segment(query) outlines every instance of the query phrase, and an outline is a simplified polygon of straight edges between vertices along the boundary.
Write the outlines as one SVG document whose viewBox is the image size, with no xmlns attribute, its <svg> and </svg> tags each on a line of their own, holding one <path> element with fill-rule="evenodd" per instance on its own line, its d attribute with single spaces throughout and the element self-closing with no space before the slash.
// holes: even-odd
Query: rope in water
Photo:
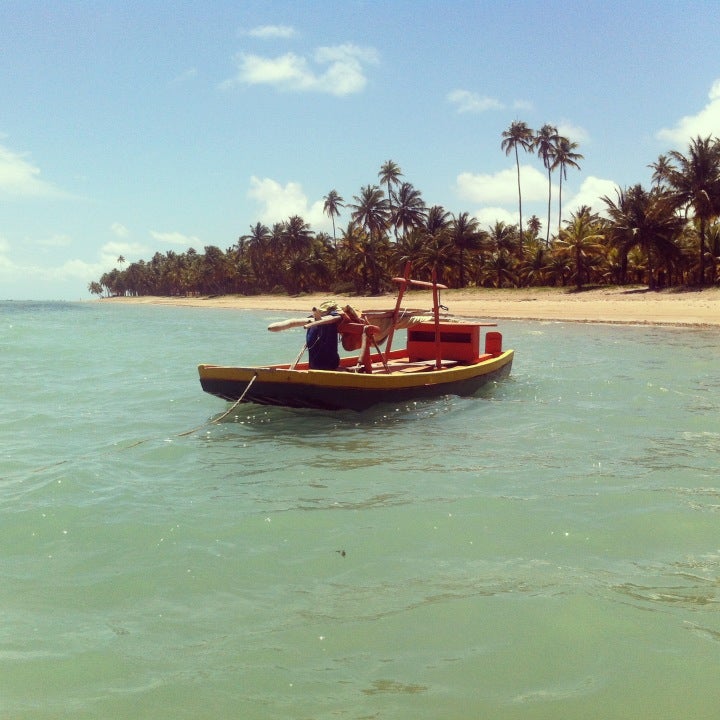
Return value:
<svg viewBox="0 0 720 720">
<path fill-rule="evenodd" d="M 220 416 L 202 425 L 177 435 L 175 437 L 183 437 L 191 434 L 207 426 L 220 423 L 223 420 L 235 410 L 243 401 L 251 386 L 252 386 L 258 375 L 255 373 L 238 399 L 227 411 Z"/>
</svg>

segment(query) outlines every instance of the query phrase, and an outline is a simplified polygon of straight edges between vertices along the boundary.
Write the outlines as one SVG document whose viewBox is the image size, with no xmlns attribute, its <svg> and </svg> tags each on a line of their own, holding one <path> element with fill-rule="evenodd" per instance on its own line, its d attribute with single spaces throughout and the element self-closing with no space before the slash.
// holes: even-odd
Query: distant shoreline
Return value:
<svg viewBox="0 0 720 720">
<path fill-rule="evenodd" d="M 645 287 L 603 288 L 577 292 L 566 288 L 445 290 L 440 300 L 454 315 L 487 319 L 503 319 L 687 326 L 720 326 L 720 289 L 648 291 Z M 115 297 L 99 299 L 103 303 L 165 305 L 171 306 L 282 311 L 295 315 L 309 312 L 312 307 L 333 296 L 326 294 L 313 294 L 293 297 L 276 295 L 243 296 L 237 295 L 202 297 Z M 384 309 L 394 307 L 394 295 L 385 296 L 334 298 L 361 310 Z M 428 293 L 414 291 L 406 294 L 403 306 L 417 308 L 431 307 Z"/>
</svg>

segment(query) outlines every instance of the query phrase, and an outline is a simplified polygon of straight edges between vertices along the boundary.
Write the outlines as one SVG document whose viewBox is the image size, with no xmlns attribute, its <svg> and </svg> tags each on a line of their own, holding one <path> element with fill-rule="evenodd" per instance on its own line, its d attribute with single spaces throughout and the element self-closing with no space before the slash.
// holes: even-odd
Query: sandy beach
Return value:
<svg viewBox="0 0 720 720">
<path fill-rule="evenodd" d="M 567 289 L 502 289 L 443 290 L 441 301 L 455 315 L 489 320 L 507 319 L 691 326 L 720 326 L 720 289 L 688 290 L 673 289 L 656 292 L 640 288 L 599 288 L 578 292 Z M 249 296 L 103 298 L 101 302 L 114 303 L 154 304 L 235 309 L 261 309 L 287 312 L 289 317 L 306 312 L 331 296 L 315 294 L 291 297 L 275 295 Z M 394 295 L 369 297 L 335 297 L 340 303 L 348 303 L 358 310 L 386 309 L 394 306 Z M 403 307 L 424 309 L 431 306 L 428 292 L 406 292 Z"/>
</svg>

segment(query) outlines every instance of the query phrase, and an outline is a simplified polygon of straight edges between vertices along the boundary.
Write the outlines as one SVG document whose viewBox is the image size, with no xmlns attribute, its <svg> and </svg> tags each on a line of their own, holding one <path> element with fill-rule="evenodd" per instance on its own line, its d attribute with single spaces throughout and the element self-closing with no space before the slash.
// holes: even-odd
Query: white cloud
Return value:
<svg viewBox="0 0 720 720">
<path fill-rule="evenodd" d="M 150 235 L 156 240 L 165 244 L 176 245 L 189 248 L 189 247 L 198 248 L 202 243 L 198 237 L 194 236 L 188 236 L 182 233 L 176 231 L 168 232 L 150 231 Z"/>
<path fill-rule="evenodd" d="M 65 261 L 61 266 L 48 267 L 18 263 L 7 257 L 0 255 L 0 277 L 5 277 L 9 282 L 17 281 L 18 276 L 22 276 L 23 283 L 31 288 L 35 283 L 43 285 L 47 283 L 60 283 L 68 281 L 74 281 L 89 282 L 97 278 L 109 268 L 100 263 L 90 263 L 77 259 Z"/>
<path fill-rule="evenodd" d="M 11 198 L 56 198 L 67 197 L 67 195 L 49 183 L 41 179 L 39 169 L 25 158 L 27 157 L 14 152 L 0 144 L 0 197 Z"/>
<path fill-rule="evenodd" d="M 120 238 L 124 238 L 129 235 L 129 231 L 122 223 L 115 222 L 109 227 L 114 235 Z"/>
<path fill-rule="evenodd" d="M 589 138 L 589 134 L 585 129 L 566 120 L 561 120 L 557 125 L 558 133 L 562 136 L 567 138 L 572 142 L 582 143 L 587 142 Z"/>
<path fill-rule="evenodd" d="M 283 186 L 275 180 L 268 178 L 261 179 L 254 176 L 250 179 L 250 188 L 247 195 L 260 206 L 259 221 L 271 227 L 274 223 L 284 221 L 295 214 L 304 218 L 308 208 L 308 201 L 299 183 L 290 182 Z"/>
<path fill-rule="evenodd" d="M 499 110 L 504 108 L 504 105 L 496 99 L 478 95 L 479 94 L 466 90 L 459 89 L 449 92 L 446 99 L 455 106 L 458 113 L 480 113 L 492 110 Z"/>
<path fill-rule="evenodd" d="M 284 186 L 270 178 L 259 178 L 252 176 L 250 182 L 250 188 L 248 192 L 248 197 L 255 201 L 259 207 L 258 221 L 270 227 L 276 223 L 285 221 L 294 215 L 298 215 L 316 231 L 330 231 L 332 227 L 331 221 L 323 211 L 324 201 L 320 200 L 310 203 L 300 184 L 295 182 L 289 182 Z"/>
<path fill-rule="evenodd" d="M 67 261 L 57 268 L 47 269 L 38 269 L 47 274 L 47 276 L 54 280 L 73 280 L 88 281 L 98 279 L 106 269 L 102 264 L 94 263 L 88 263 L 82 260 L 76 259 Z"/>
<path fill-rule="evenodd" d="M 260 39 L 288 39 L 293 37 L 297 34 L 295 30 L 292 26 L 278 25 L 265 25 L 256 27 L 246 32 L 246 34 L 252 37 Z"/>
<path fill-rule="evenodd" d="M 570 215 L 584 205 L 589 206 L 593 211 L 603 215 L 605 214 L 606 204 L 600 199 L 604 196 L 608 196 L 612 199 L 616 199 L 616 190 L 619 186 L 613 181 L 600 178 L 589 176 L 583 180 L 580 190 L 574 195 L 567 197 L 563 202 L 563 219 L 567 219 Z"/>
<path fill-rule="evenodd" d="M 516 168 L 512 167 L 500 171 L 494 174 L 475 174 L 467 172 L 459 174 L 456 181 L 457 192 L 461 198 L 477 203 L 490 203 L 494 204 L 517 203 L 518 197 Z M 536 168 L 526 165 L 520 165 L 520 172 L 523 203 L 537 201 L 547 197 L 548 186 L 546 176 Z"/>
<path fill-rule="evenodd" d="M 123 256 L 129 263 L 134 258 L 138 258 L 146 257 L 150 251 L 148 247 L 136 242 L 127 242 L 111 241 L 104 244 L 101 249 L 101 261 L 104 265 L 115 266 L 118 257 Z"/>
<path fill-rule="evenodd" d="M 716 79 L 713 83 L 708 94 L 709 102 L 696 114 L 682 117 L 673 128 L 662 128 L 655 136 L 660 140 L 682 146 L 681 151 L 684 150 L 684 146 L 697 137 L 716 136 L 720 135 L 720 79 Z"/>
<path fill-rule="evenodd" d="M 484 207 L 477 210 L 472 214 L 484 228 L 493 228 L 497 222 L 503 222 L 507 225 L 513 225 L 519 223 L 519 212 L 509 212 L 506 208 L 498 207 Z"/>
<path fill-rule="evenodd" d="M 10 255 L 10 243 L 0 236 L 0 278 L 3 282 L 2 289 L 10 288 L 11 297 L 19 299 L 30 297 L 37 299 L 59 297 L 74 297 L 77 293 L 84 294 L 88 283 L 97 280 L 106 272 L 118 267 L 117 258 L 122 255 L 130 263 L 136 258 L 147 257 L 148 248 L 136 243 L 108 242 L 100 250 L 96 261 L 90 262 L 79 258 L 68 259 L 57 265 L 39 265 L 30 260 L 19 260 Z"/>
<path fill-rule="evenodd" d="M 338 96 L 344 96 L 362 91 L 366 85 L 365 66 L 378 63 L 378 53 L 372 48 L 363 48 L 349 44 L 337 46 L 317 48 L 311 61 L 294 53 L 289 53 L 273 58 L 268 58 L 257 55 L 241 53 L 235 57 L 238 68 L 236 76 L 221 83 L 221 89 L 228 89 L 239 84 L 254 85 L 268 85 L 284 91 L 327 93 Z"/>
</svg>

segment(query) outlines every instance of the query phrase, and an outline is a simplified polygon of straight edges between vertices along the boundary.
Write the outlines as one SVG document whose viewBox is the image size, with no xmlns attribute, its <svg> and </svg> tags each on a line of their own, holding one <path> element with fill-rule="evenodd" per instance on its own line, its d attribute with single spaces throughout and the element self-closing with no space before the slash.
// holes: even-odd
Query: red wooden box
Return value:
<svg viewBox="0 0 720 720">
<path fill-rule="evenodd" d="M 483 323 L 440 323 L 440 333 L 441 355 L 443 359 L 471 362 L 476 361 L 480 354 L 480 328 Z M 435 360 L 436 356 L 435 335 L 435 324 L 431 322 L 424 322 L 410 326 L 407 331 L 407 349 L 410 362 L 424 360 Z"/>
</svg>

